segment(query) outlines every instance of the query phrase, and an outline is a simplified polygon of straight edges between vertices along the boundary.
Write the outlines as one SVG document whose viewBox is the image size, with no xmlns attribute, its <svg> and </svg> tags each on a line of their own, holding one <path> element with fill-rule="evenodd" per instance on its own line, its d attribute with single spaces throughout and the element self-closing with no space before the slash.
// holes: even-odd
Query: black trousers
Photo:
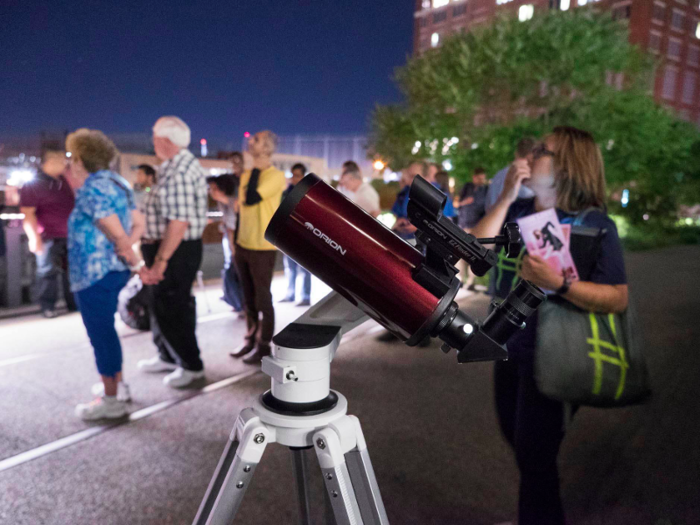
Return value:
<svg viewBox="0 0 700 525">
<path fill-rule="evenodd" d="M 36 256 L 37 268 L 37 286 L 38 298 L 42 311 L 54 309 L 59 296 L 59 278 L 60 278 L 66 305 L 70 312 L 78 309 L 73 295 L 70 291 L 68 264 L 67 243 L 65 237 L 43 240 L 43 253 Z"/>
<path fill-rule="evenodd" d="M 201 371 L 203 367 L 195 332 L 196 328 L 196 304 L 191 292 L 192 286 L 202 261 L 203 247 L 201 239 L 200 240 L 182 241 L 168 262 L 163 281 L 151 287 L 151 327 L 154 342 L 158 349 L 161 359 L 167 362 L 175 363 L 185 369 L 192 371 Z M 142 251 L 147 267 L 152 266 L 160 243 L 142 245 Z"/>
<path fill-rule="evenodd" d="M 275 317 L 271 291 L 271 285 L 276 257 L 276 250 L 249 250 L 237 245 L 234 259 L 243 290 L 247 326 L 246 341 L 249 345 L 269 346 L 274 333 Z"/>
<path fill-rule="evenodd" d="M 534 365 L 531 359 L 518 362 L 513 360 L 497 362 L 495 366 L 495 392 L 498 417 L 502 432 L 514 451 L 521 478 L 519 496 L 518 525 L 564 525 L 565 521 L 560 497 L 557 458 L 564 435 L 564 404 L 550 399 L 539 393 L 534 378 Z"/>
</svg>

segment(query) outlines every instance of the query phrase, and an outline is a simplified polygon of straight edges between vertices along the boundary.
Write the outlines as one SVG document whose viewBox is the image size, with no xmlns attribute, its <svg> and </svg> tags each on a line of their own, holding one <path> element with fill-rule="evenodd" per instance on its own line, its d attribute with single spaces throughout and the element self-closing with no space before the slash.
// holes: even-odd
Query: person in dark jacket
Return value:
<svg viewBox="0 0 700 525">
<path fill-rule="evenodd" d="M 503 299 L 523 278 L 586 311 L 619 313 L 627 309 L 628 293 L 622 248 L 614 222 L 603 211 L 606 197 L 604 168 L 601 152 L 592 136 L 587 132 L 569 127 L 557 127 L 533 152 L 532 166 L 524 159 L 516 160 L 506 178 L 503 191 L 493 208 L 470 232 L 478 237 L 495 237 L 500 231 L 503 224 L 554 207 L 561 224 L 572 223 L 580 212 L 594 207 L 601 210 L 585 214 L 583 225 L 603 231 L 598 250 L 585 253 L 591 260 L 574 261 L 578 267 L 594 268 L 589 275 L 581 275 L 581 281 L 570 282 L 567 277 L 553 270 L 540 256 L 522 254 L 507 267 L 514 269 L 500 272 L 496 280 L 496 295 Z M 502 432 L 514 451 L 520 474 L 519 525 L 564 525 L 565 519 L 559 491 L 558 454 L 564 434 L 567 410 L 563 403 L 548 398 L 538 391 L 534 376 L 534 360 L 537 338 L 538 320 L 536 312 L 521 330 L 512 336 L 507 343 L 509 360 L 496 363 L 495 372 L 496 407 Z M 530 199 L 518 199 L 519 189 L 524 182 L 536 195 Z"/>
</svg>

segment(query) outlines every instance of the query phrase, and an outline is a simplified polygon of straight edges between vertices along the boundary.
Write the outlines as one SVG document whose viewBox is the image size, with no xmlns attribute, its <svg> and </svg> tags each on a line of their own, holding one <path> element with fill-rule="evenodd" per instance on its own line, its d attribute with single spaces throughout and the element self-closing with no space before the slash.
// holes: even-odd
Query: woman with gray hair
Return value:
<svg viewBox="0 0 700 525">
<path fill-rule="evenodd" d="M 84 324 L 93 347 L 98 371 L 103 383 L 92 390 L 98 397 L 91 403 L 76 406 L 76 415 L 84 420 L 121 417 L 127 414 L 125 402 L 129 399 L 128 388 L 122 379 L 122 349 L 114 324 L 118 295 L 130 277 L 130 270 L 139 270 L 139 260 L 132 247 L 140 237 L 144 227 L 142 216 L 135 208 L 133 192 L 128 182 L 109 168 L 117 153 L 116 147 L 101 131 L 80 129 L 66 137 L 66 149 L 71 155 L 71 167 L 73 175 L 84 183 L 76 192 L 75 206 L 69 218 L 68 247 L 71 288 L 76 297 Z"/>
</svg>

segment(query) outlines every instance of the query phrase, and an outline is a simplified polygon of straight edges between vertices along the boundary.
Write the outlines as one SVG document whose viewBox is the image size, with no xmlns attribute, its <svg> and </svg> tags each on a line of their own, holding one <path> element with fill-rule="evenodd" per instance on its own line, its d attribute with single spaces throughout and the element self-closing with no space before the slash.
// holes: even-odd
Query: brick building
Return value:
<svg viewBox="0 0 700 525">
<path fill-rule="evenodd" d="M 509 13 L 524 21 L 548 9 L 572 9 L 589 4 L 595 4 L 596 8 L 609 11 L 615 19 L 629 19 L 630 41 L 653 52 L 663 59 L 654 83 L 654 95 L 657 101 L 677 111 L 680 118 L 700 124 L 700 0 L 687 1 L 683 0 L 450 0 L 416 0 L 414 20 L 414 53 L 418 54 L 432 47 L 437 47 L 446 36 L 454 32 L 467 31 L 480 24 L 490 23 L 497 14 Z M 620 78 L 609 81 L 621 82 Z"/>
</svg>

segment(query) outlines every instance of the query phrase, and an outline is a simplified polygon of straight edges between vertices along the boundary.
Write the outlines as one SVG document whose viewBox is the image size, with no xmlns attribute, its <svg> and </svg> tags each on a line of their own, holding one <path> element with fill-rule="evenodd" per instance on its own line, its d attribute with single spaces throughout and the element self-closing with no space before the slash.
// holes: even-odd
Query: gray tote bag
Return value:
<svg viewBox="0 0 700 525">
<path fill-rule="evenodd" d="M 641 337 L 636 321 L 635 311 L 632 302 L 623 314 L 598 314 L 583 311 L 567 301 L 554 299 L 546 302 L 538 310 L 538 330 L 535 360 L 535 377 L 539 390 L 548 397 L 573 404 L 601 407 L 618 407 L 641 403 L 649 398 L 651 391 L 646 363 L 642 351 Z"/>
</svg>

